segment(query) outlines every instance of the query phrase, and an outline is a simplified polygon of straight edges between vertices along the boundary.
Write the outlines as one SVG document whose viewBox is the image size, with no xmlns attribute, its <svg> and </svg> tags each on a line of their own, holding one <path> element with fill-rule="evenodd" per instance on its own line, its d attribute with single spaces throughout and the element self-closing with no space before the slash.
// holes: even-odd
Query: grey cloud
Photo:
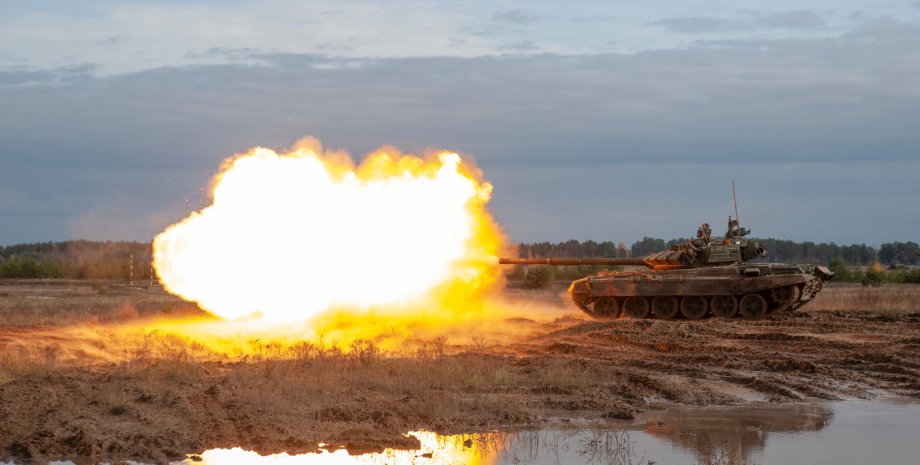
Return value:
<svg viewBox="0 0 920 465">
<path fill-rule="evenodd" d="M 192 51 L 185 54 L 187 58 L 197 59 L 206 58 L 221 58 L 233 61 L 241 61 L 246 58 L 248 58 L 252 55 L 263 51 L 251 48 L 239 48 L 213 47 L 202 51 Z"/>
<path fill-rule="evenodd" d="M 257 52 L 239 53 L 236 61 L 253 62 L 278 68 L 288 71 L 316 69 L 350 69 L 373 65 L 381 60 L 369 58 L 351 58 L 331 57 L 326 55 L 314 54 L 276 53 Z"/>
<path fill-rule="evenodd" d="M 29 84 L 48 83 L 55 80 L 59 76 L 55 72 L 48 70 L 40 70 L 36 71 L 30 70 L 8 70 L 4 71 L 0 70 L 0 87 L 5 86 L 16 86 Z"/>
<path fill-rule="evenodd" d="M 912 52 L 904 47 L 915 47 L 920 45 L 920 24 L 902 21 L 892 17 L 870 17 L 860 16 L 858 23 L 840 37 L 834 38 L 764 40 L 760 39 L 739 39 L 697 40 L 694 45 L 706 47 L 722 47 L 755 50 L 761 50 L 773 47 L 778 47 L 791 50 L 800 47 L 817 58 L 824 60 L 832 59 L 846 62 L 852 59 L 873 61 L 870 56 L 873 53 L 905 53 L 905 58 L 899 66 L 892 62 L 892 70 L 911 69 L 916 60 L 907 58 Z M 844 44 L 852 48 L 854 55 L 850 58 L 850 53 Z"/>
<path fill-rule="evenodd" d="M 577 16 L 572 18 L 572 21 L 579 23 L 601 23 L 613 21 L 617 19 L 617 16 L 607 15 L 598 15 L 594 16 Z"/>
<path fill-rule="evenodd" d="M 57 68 L 54 70 L 61 80 L 66 81 L 71 81 L 85 79 L 89 79 L 101 68 L 100 65 L 93 63 L 83 63 L 83 64 L 61 67 Z"/>
<path fill-rule="evenodd" d="M 759 15 L 755 21 L 757 25 L 769 28 L 778 29 L 815 29 L 825 24 L 822 18 L 814 12 L 805 10 L 793 10 Z"/>
<path fill-rule="evenodd" d="M 0 243 L 64 238 L 69 234 L 101 234 L 109 220 L 130 239 L 147 239 L 182 212 L 199 207 L 205 199 L 202 189 L 223 158 L 258 144 L 282 148 L 308 133 L 359 156 L 385 143 L 411 151 L 441 146 L 474 155 L 496 188 L 494 207 L 499 220 L 519 240 L 559 239 L 578 234 L 581 238 L 636 240 L 643 234 L 670 235 L 654 218 L 673 210 L 669 223 L 700 224 L 695 208 L 718 200 L 687 200 L 687 194 L 721 196 L 732 177 L 755 190 L 761 216 L 775 208 L 777 225 L 787 216 L 809 224 L 788 223 L 777 235 L 817 240 L 874 241 L 879 228 L 828 215 L 806 217 L 844 205 L 874 214 L 892 240 L 905 240 L 916 227 L 918 188 L 903 173 L 916 172 L 920 92 L 915 84 L 920 65 L 914 58 L 916 47 L 903 47 L 903 41 L 920 39 L 917 27 L 895 22 L 897 35 L 883 35 L 869 24 L 863 33 L 842 38 L 723 42 L 701 47 L 626 55 L 515 55 L 481 58 L 428 58 L 346 61 L 321 56 L 240 52 L 241 61 L 263 63 L 164 68 L 117 76 L 44 81 L 28 86 L 0 86 L 0 186 L 25 201 L 0 205 Z M 905 211 L 889 217 L 875 202 L 880 184 Z M 809 192 L 790 195 L 799 183 L 808 183 Z M 649 178 L 661 183 L 649 192 Z"/>
<path fill-rule="evenodd" d="M 102 45 L 115 45 L 123 42 L 128 39 L 128 36 L 122 35 L 116 35 L 118 36 L 113 36 L 106 39 L 99 40 L 94 43 Z"/>
<path fill-rule="evenodd" d="M 21 67 L 15 67 L 4 69 L 0 68 L 0 87 L 14 87 L 26 85 L 71 84 L 77 81 L 91 79 L 93 75 L 99 68 L 97 64 L 88 63 L 79 65 L 61 67 L 47 70 L 32 70 Z"/>
<path fill-rule="evenodd" d="M 339 42 L 325 42 L 317 45 L 317 49 L 324 53 L 337 54 L 343 54 L 351 52 L 356 48 L 354 46 Z M 456 39 L 452 39 L 454 44 L 458 45 L 462 44 L 462 40 Z"/>
<path fill-rule="evenodd" d="M 524 12 L 520 10 L 510 10 L 493 14 L 492 18 L 494 21 L 507 22 L 519 25 L 529 24 L 535 22 L 537 18 L 533 15 Z"/>
<path fill-rule="evenodd" d="M 673 32 L 692 34 L 720 32 L 744 29 L 746 24 L 741 20 L 706 17 L 675 17 L 660 20 L 648 23 L 650 25 L 662 27 Z"/>
<path fill-rule="evenodd" d="M 705 34 L 746 30 L 766 29 L 806 30 L 821 27 L 824 23 L 823 18 L 814 12 L 806 10 L 795 10 L 767 13 L 750 10 L 740 10 L 739 16 L 731 18 L 697 17 L 681 17 L 667 18 L 647 24 L 662 27 L 673 32 L 688 34 Z"/>
<path fill-rule="evenodd" d="M 878 17 L 866 20 L 847 34 L 848 38 L 864 41 L 869 40 L 877 41 L 894 45 L 896 44 L 902 46 L 904 42 L 916 43 L 920 41 L 920 24 L 904 22 L 891 17 Z"/>
<path fill-rule="evenodd" d="M 541 48 L 532 41 L 521 41 L 499 47 L 499 50 L 508 51 L 516 51 L 520 52 L 531 51 L 537 51 Z"/>
</svg>

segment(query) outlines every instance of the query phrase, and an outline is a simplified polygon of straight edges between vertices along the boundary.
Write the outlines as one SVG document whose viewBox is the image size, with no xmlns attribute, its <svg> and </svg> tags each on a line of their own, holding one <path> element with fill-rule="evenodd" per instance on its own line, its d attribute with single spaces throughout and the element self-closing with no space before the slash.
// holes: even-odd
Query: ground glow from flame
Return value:
<svg viewBox="0 0 920 465">
<path fill-rule="evenodd" d="M 323 152 L 317 140 L 308 139 L 286 154 L 259 147 L 228 160 L 213 183 L 213 203 L 163 231 L 154 241 L 154 266 L 164 288 L 227 320 L 245 318 L 264 323 L 289 323 L 322 320 L 327 327 L 336 327 L 335 316 L 362 314 L 378 317 L 427 317 L 436 312 L 442 318 L 464 312 L 468 302 L 489 289 L 501 277 L 496 258 L 504 237 L 486 210 L 492 187 L 481 180 L 481 173 L 454 153 L 440 151 L 425 157 L 401 154 L 394 149 L 380 149 L 357 166 L 343 152 Z"/>
</svg>

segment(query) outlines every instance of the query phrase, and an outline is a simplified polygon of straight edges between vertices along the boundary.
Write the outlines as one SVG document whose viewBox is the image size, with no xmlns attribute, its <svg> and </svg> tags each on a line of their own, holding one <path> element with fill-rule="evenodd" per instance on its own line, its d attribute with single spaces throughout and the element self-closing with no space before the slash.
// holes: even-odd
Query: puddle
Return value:
<svg viewBox="0 0 920 465">
<path fill-rule="evenodd" d="M 920 403 L 874 402 L 849 402 L 784 405 L 758 403 L 728 408 L 680 408 L 645 414 L 632 424 L 625 423 L 622 429 L 585 427 L 506 433 L 493 432 L 461 435 L 439 435 L 429 432 L 409 433 L 420 440 L 420 450 L 386 450 L 382 453 L 353 455 L 344 450 L 298 455 L 279 454 L 264 456 L 240 449 L 212 449 L 174 465 L 292 465 L 299 464 L 322 465 L 445 465 L 598 464 L 611 465 L 720 464 L 774 464 L 807 463 L 816 465 L 882 463 L 889 465 L 915 465 L 920 453 Z"/>
</svg>

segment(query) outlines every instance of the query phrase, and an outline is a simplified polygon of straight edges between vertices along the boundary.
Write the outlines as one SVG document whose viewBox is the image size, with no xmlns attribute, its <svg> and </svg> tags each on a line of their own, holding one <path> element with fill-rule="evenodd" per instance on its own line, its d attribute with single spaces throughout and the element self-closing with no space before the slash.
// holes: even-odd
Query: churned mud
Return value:
<svg viewBox="0 0 920 465">
<path fill-rule="evenodd" d="M 673 321 L 641 320 L 591 321 L 561 303 L 557 315 L 542 322 L 520 317 L 506 323 L 526 329 L 527 335 L 498 339 L 471 337 L 464 343 L 442 338 L 406 342 L 401 348 L 384 350 L 364 340 L 343 348 L 322 344 L 267 345 L 242 358 L 208 357 L 196 343 L 153 332 L 131 347 L 114 346 L 102 328 L 76 332 L 53 326 L 0 328 L 0 459 L 14 459 L 17 463 L 61 458 L 87 462 L 130 459 L 161 463 L 212 448 L 241 447 L 263 453 L 315 451 L 321 445 L 359 451 L 415 446 L 417 440 L 403 435 L 408 431 L 424 429 L 447 433 L 509 428 L 532 428 L 576 418 L 616 422 L 673 405 L 727 405 L 755 401 L 793 402 L 887 396 L 920 397 L 920 307 L 912 310 L 803 309 L 786 317 L 760 321 L 731 320 Z M 83 358 L 61 353 L 74 338 Z M 120 350 L 124 353 L 104 359 L 95 354 Z M 555 300 L 555 294 L 539 294 L 532 299 Z M 531 297 L 512 295 L 519 303 Z"/>
</svg>

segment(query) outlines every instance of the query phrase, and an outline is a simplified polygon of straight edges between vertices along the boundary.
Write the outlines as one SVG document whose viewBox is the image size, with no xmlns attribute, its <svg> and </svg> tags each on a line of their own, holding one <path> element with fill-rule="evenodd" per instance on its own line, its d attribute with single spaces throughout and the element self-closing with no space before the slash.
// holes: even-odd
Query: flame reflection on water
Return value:
<svg viewBox="0 0 920 465">
<path fill-rule="evenodd" d="M 430 432 L 421 431 L 408 433 L 419 440 L 421 447 L 416 450 L 387 449 L 382 452 L 352 455 L 343 449 L 296 455 L 290 455 L 283 453 L 263 456 L 240 448 L 226 449 L 212 449 L 201 454 L 201 461 L 186 460 L 181 464 L 222 465 L 375 465 L 393 464 L 406 465 L 431 465 L 490 464 L 495 462 L 496 449 L 488 446 L 491 433 L 471 435 L 440 435 Z"/>
<path fill-rule="evenodd" d="M 567 463 L 575 457 L 578 463 L 620 465 L 647 464 L 643 457 L 638 457 L 628 431 L 604 429 L 585 430 L 549 430 L 508 433 L 493 432 L 453 435 L 441 435 L 426 431 L 408 433 L 418 439 L 421 445 L 417 450 L 387 449 L 383 452 L 352 455 L 343 449 L 296 455 L 283 453 L 263 456 L 240 448 L 208 450 L 197 457 L 173 465 L 408 465 L 477 465 L 543 463 Z"/>
</svg>

